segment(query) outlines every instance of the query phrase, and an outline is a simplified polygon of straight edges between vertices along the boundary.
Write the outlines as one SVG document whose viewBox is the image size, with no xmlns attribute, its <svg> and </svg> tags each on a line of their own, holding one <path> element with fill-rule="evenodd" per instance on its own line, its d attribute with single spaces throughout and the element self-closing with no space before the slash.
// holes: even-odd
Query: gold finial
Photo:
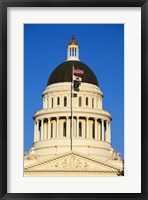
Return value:
<svg viewBox="0 0 148 200">
<path fill-rule="evenodd" d="M 72 35 L 72 38 L 68 44 L 69 45 L 78 45 L 78 44 L 74 37 L 75 36 L 74 32 Z"/>
</svg>

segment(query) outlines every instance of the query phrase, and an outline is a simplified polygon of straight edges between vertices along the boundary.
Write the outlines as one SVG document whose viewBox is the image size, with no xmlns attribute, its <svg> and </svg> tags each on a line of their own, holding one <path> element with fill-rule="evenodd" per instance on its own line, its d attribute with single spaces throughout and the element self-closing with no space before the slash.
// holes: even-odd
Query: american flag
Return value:
<svg viewBox="0 0 148 200">
<path fill-rule="evenodd" d="M 79 69 L 75 69 L 74 72 L 74 74 L 84 74 L 84 71 Z"/>
</svg>

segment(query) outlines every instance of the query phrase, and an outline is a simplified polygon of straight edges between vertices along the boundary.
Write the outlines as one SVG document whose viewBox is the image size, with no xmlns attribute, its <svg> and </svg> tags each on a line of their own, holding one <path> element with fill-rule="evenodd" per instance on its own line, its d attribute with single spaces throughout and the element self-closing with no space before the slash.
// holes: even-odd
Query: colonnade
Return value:
<svg viewBox="0 0 148 200">
<path fill-rule="evenodd" d="M 34 142 L 36 142 L 42 140 L 50 139 L 55 138 L 53 139 L 60 138 L 70 138 L 71 136 L 71 131 L 73 136 L 73 138 L 92 139 L 96 140 L 105 141 L 111 143 L 111 122 L 103 119 L 96 118 L 90 117 L 79 117 L 75 116 L 73 119 L 73 126 L 72 126 L 71 117 L 67 116 L 68 117 L 56 117 L 44 118 L 39 120 L 35 120 L 34 123 Z M 65 126 L 64 124 L 65 121 Z M 65 132 L 66 134 L 63 133 Z"/>
<path fill-rule="evenodd" d="M 74 57 L 78 59 L 79 59 L 79 51 L 77 47 L 69 47 L 67 53 L 67 59 L 70 59 L 72 57 L 73 58 Z"/>
</svg>

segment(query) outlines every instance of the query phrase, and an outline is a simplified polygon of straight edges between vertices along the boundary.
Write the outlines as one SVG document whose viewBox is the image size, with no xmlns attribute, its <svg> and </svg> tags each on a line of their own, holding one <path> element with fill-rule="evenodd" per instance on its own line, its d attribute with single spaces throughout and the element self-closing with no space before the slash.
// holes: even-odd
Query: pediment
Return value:
<svg viewBox="0 0 148 200">
<path fill-rule="evenodd" d="M 59 172 L 57 173 L 64 172 L 91 172 L 96 173 L 94 172 L 105 173 L 112 173 L 110 172 L 117 173 L 118 171 L 118 169 L 114 167 L 109 164 L 104 163 L 100 161 L 96 160 L 81 154 L 74 152 L 69 152 L 64 154 L 63 154 L 50 159 L 45 161 L 39 162 L 38 163 L 31 166 L 25 168 L 25 172 L 27 173 L 32 172 L 41 172 L 45 173 L 52 172 Z"/>
</svg>

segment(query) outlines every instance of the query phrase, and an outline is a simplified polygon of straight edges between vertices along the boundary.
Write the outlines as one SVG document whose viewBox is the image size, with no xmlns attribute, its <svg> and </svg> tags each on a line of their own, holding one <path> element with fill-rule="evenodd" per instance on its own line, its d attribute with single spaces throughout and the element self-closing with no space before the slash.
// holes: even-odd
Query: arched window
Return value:
<svg viewBox="0 0 148 200">
<path fill-rule="evenodd" d="M 53 98 L 51 98 L 51 106 L 53 109 Z"/>
<path fill-rule="evenodd" d="M 51 138 L 53 138 L 53 123 L 51 123 Z"/>
<path fill-rule="evenodd" d="M 88 107 L 88 97 L 86 97 L 86 104 Z"/>
<path fill-rule="evenodd" d="M 95 125 L 93 121 L 92 126 L 92 138 L 96 139 L 95 138 Z"/>
<path fill-rule="evenodd" d="M 79 106 L 82 106 L 82 97 L 79 97 Z"/>
<path fill-rule="evenodd" d="M 94 98 L 92 98 L 92 108 L 94 108 Z"/>
<path fill-rule="evenodd" d="M 67 106 L 67 97 L 64 97 L 64 106 Z"/>
<path fill-rule="evenodd" d="M 61 98 L 57 97 L 57 105 L 60 105 L 60 99 Z"/>
<path fill-rule="evenodd" d="M 63 125 L 63 136 L 66 137 L 66 122 L 64 122 Z"/>
<path fill-rule="evenodd" d="M 79 137 L 82 137 L 82 122 L 79 122 Z"/>
</svg>

